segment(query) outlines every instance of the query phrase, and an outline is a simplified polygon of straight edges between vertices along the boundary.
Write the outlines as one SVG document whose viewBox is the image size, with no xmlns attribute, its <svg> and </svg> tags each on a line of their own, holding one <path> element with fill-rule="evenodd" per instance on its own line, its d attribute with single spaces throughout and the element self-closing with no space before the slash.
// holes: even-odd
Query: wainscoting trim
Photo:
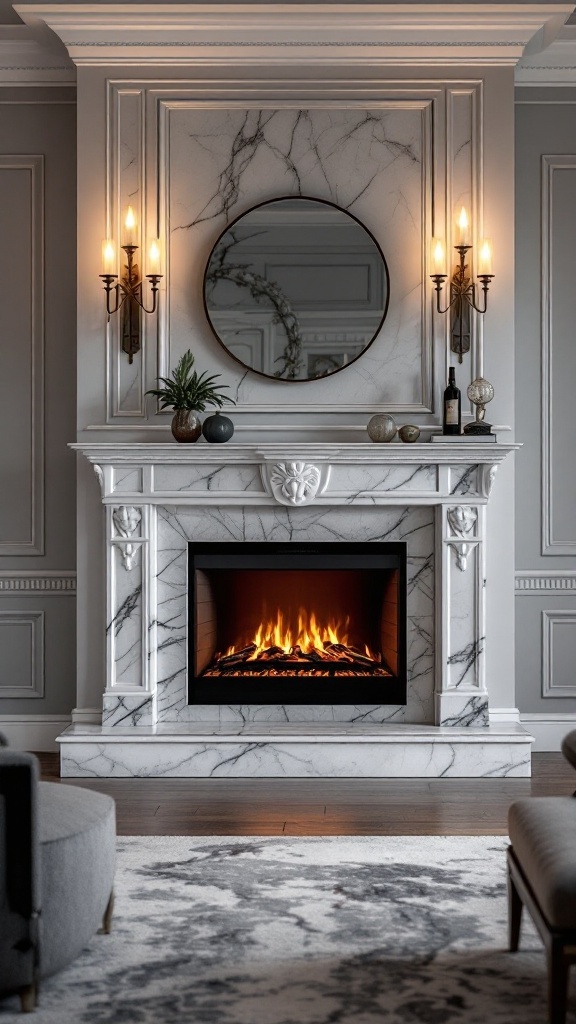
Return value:
<svg viewBox="0 0 576 1024">
<path fill-rule="evenodd" d="M 44 490 L 45 461 L 44 444 L 44 212 L 44 155 L 1 154 L 0 159 L 0 170 L 16 170 L 30 173 L 30 271 L 31 279 L 30 312 L 30 343 L 31 366 L 29 389 L 31 404 L 31 426 L 29 456 L 29 468 L 31 492 L 29 527 L 29 540 L 6 539 L 0 542 L 0 557 L 45 555 Z"/>
<path fill-rule="evenodd" d="M 41 752 L 56 752 L 60 749 L 55 739 L 71 724 L 70 715 L 58 714 L 45 714 L 43 715 L 0 715 L 0 731 L 6 738 L 10 746 L 17 749 Z"/>
<path fill-rule="evenodd" d="M 535 743 L 533 747 L 533 752 L 560 752 L 562 740 L 567 733 L 576 729 L 576 713 L 520 713 L 520 722 L 535 739 Z"/>
<path fill-rule="evenodd" d="M 576 571 L 563 571 L 555 572 L 532 570 L 517 570 L 515 574 L 515 586 L 516 596 L 534 596 L 538 597 L 545 593 L 555 592 L 564 593 L 576 592 Z"/>
<path fill-rule="evenodd" d="M 18 596 L 61 596 L 76 595 L 76 571 L 45 571 L 40 573 L 32 571 L 15 572 L 8 570 L 0 570 L 0 595 L 18 594 Z"/>
<path fill-rule="evenodd" d="M 0 627 L 28 626 L 30 630 L 29 648 L 30 652 L 30 677 L 28 686 L 16 686 L 0 683 L 0 698 L 32 699 L 44 697 L 45 667 L 44 626 L 44 612 L 39 610 L 29 611 L 9 610 L 11 611 L 0 611 Z"/>
</svg>

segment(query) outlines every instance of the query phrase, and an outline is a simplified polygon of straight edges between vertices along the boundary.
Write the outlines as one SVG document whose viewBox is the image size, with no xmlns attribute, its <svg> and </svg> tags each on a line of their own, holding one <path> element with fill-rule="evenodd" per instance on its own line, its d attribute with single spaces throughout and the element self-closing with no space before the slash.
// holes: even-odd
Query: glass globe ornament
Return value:
<svg viewBox="0 0 576 1024">
<path fill-rule="evenodd" d="M 492 384 L 484 378 L 480 377 L 471 382 L 467 389 L 467 395 L 470 401 L 476 408 L 475 420 L 468 424 L 464 428 L 464 433 L 475 435 L 489 435 L 492 433 L 491 428 L 491 424 L 485 422 L 485 407 L 494 397 L 494 388 Z"/>
</svg>

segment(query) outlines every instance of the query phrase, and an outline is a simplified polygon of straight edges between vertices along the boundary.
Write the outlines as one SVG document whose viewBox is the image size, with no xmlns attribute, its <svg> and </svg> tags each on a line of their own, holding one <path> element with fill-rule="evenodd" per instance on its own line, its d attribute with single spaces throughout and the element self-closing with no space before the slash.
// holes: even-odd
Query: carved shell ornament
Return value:
<svg viewBox="0 0 576 1024">
<path fill-rule="evenodd" d="M 460 537 L 466 537 L 473 529 L 476 523 L 478 515 L 476 510 L 468 506 L 458 506 L 453 508 L 448 509 L 447 516 L 453 534 Z"/>
<path fill-rule="evenodd" d="M 469 544 L 467 540 L 474 530 L 478 517 L 477 509 L 467 506 L 456 506 L 447 510 L 447 519 L 454 539 L 448 541 L 455 550 L 457 567 L 462 571 L 466 571 L 468 557 L 477 540 Z"/>
<path fill-rule="evenodd" d="M 270 477 L 270 481 L 274 491 L 278 490 L 283 498 L 292 505 L 301 505 L 314 499 L 319 487 L 321 475 L 320 470 L 317 466 L 301 461 L 295 462 L 283 462 L 275 465 Z"/>
<path fill-rule="evenodd" d="M 119 547 L 123 565 L 126 571 L 131 571 L 136 563 L 136 559 L 138 552 L 139 544 L 128 542 L 138 528 L 142 518 L 142 514 L 140 510 L 132 506 L 120 506 L 113 511 L 112 516 L 114 527 L 118 536 L 124 538 L 124 541 L 112 540 Z"/>
<path fill-rule="evenodd" d="M 114 510 L 113 515 L 114 525 L 118 534 L 125 538 L 131 537 L 139 526 L 142 516 L 140 510 L 131 506 L 120 506 Z"/>
</svg>

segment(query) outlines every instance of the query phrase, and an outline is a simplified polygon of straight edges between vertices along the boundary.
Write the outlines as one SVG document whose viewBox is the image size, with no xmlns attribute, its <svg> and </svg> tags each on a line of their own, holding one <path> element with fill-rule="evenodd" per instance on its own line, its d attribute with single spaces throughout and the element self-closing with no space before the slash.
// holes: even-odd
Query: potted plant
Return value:
<svg viewBox="0 0 576 1024">
<path fill-rule="evenodd" d="M 235 404 L 233 399 L 221 393 L 221 389 L 229 385 L 214 385 L 220 374 L 210 376 L 205 372 L 199 375 L 193 368 L 194 356 L 189 349 L 180 359 L 170 378 L 158 378 L 159 388 L 149 390 L 145 393 L 159 398 L 161 409 L 172 408 L 176 412 L 171 423 L 172 434 L 178 442 L 195 442 L 202 434 L 202 424 L 198 414 L 205 411 L 206 406 L 214 406 L 220 409 L 226 403 Z"/>
</svg>

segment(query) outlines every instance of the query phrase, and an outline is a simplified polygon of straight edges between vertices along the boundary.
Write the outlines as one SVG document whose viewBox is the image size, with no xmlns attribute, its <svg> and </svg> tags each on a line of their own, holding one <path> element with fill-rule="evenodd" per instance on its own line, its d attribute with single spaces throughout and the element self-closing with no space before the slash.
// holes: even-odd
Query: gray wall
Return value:
<svg viewBox="0 0 576 1024">
<path fill-rule="evenodd" d="M 576 396 L 576 88 L 517 89 L 516 126 L 516 385 L 517 405 L 516 438 L 525 444 L 516 461 L 516 701 L 521 712 L 547 717 L 576 713 L 576 446 L 573 438 Z"/>
<path fill-rule="evenodd" d="M 0 276 L 3 290 L 0 319 L 0 727 L 5 716 L 69 715 L 75 701 L 75 459 L 65 446 L 75 435 L 76 339 L 75 139 L 76 135 L 75 90 L 67 88 L 4 88 L 0 90 Z"/>
</svg>

